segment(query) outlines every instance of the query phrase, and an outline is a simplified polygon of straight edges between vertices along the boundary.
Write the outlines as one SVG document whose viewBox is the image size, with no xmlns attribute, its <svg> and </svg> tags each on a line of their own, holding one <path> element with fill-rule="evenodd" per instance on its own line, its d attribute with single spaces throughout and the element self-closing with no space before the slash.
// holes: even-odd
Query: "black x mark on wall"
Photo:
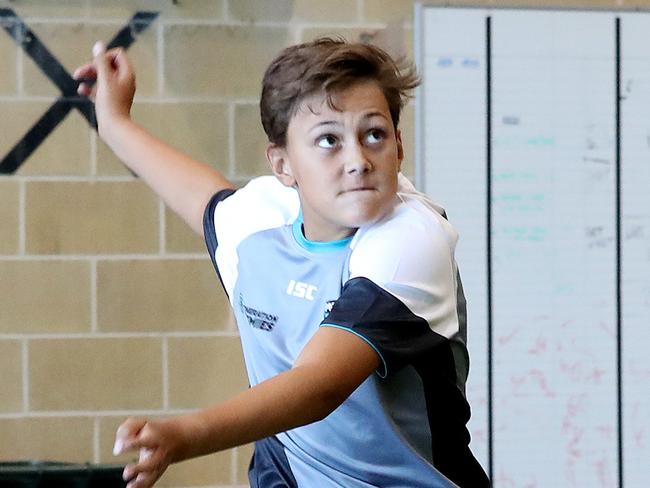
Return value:
<svg viewBox="0 0 650 488">
<path fill-rule="evenodd" d="M 41 70 L 61 91 L 61 95 L 0 162 L 0 174 L 13 174 L 29 157 L 67 115 L 73 109 L 77 109 L 93 128 L 97 127 L 93 102 L 86 97 L 79 96 L 77 92 L 78 82 L 74 80 L 61 64 L 21 19 L 10 9 L 0 9 L 0 25 L 33 60 Z M 121 30 L 107 44 L 107 48 L 122 47 L 126 49 L 136 40 L 136 36 L 146 29 L 157 18 L 158 12 L 137 12 Z"/>
</svg>

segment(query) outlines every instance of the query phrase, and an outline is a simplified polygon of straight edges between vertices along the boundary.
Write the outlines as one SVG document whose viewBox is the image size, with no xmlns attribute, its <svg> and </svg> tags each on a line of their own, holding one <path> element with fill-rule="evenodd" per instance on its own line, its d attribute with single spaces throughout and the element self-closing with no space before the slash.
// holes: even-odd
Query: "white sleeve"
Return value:
<svg viewBox="0 0 650 488">
<path fill-rule="evenodd" d="M 438 213 L 416 201 L 411 200 L 398 206 L 391 216 L 366 229 L 360 229 L 352 244 L 353 248 L 349 266 L 350 278 L 365 277 L 397 298 L 414 314 L 428 322 L 433 331 L 448 338 L 458 332 L 460 327 L 457 308 L 457 272 L 454 254 L 457 235 L 448 222 Z"/>
<path fill-rule="evenodd" d="M 215 195 L 216 200 L 211 201 L 206 210 L 204 221 L 204 232 L 207 245 L 215 266 L 226 292 L 230 296 L 236 280 L 238 260 L 237 247 L 247 237 L 257 232 L 290 224 L 297 218 L 300 210 L 299 198 L 296 190 L 284 186 L 273 176 L 264 176 L 252 180 L 244 187 L 219 200 L 219 194 Z"/>
</svg>

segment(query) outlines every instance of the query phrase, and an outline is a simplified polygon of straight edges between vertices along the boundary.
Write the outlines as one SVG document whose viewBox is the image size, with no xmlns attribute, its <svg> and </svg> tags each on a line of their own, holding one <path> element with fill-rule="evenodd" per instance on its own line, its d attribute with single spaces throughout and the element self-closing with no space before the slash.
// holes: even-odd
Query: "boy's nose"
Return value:
<svg viewBox="0 0 650 488">
<path fill-rule="evenodd" d="M 358 144 L 350 147 L 346 158 L 346 172 L 349 174 L 363 174 L 369 172 L 372 168 L 372 164 L 371 162 L 364 152 L 362 146 Z"/>
</svg>

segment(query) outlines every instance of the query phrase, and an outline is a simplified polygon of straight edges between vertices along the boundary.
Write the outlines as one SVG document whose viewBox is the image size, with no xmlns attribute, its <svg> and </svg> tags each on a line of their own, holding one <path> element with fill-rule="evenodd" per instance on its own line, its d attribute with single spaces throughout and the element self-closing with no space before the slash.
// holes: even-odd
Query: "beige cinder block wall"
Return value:
<svg viewBox="0 0 650 488">
<path fill-rule="evenodd" d="M 15 174 L 0 177 L 0 460 L 35 459 L 104 463 L 125 462 L 129 457 L 112 458 L 111 451 L 115 427 L 128 415 L 155 416 L 185 412 L 218 401 L 247 386 L 236 329 L 203 244 L 113 157 L 79 113 L 73 110 Z M 88 58 L 94 39 L 109 40 L 137 10 L 159 10 L 160 15 L 129 50 L 138 74 L 138 92 L 133 116 L 156 135 L 217 168 L 239 184 L 267 171 L 263 155 L 265 140 L 258 120 L 257 105 L 261 74 L 273 55 L 283 46 L 327 34 L 378 42 L 395 54 L 412 55 L 412 0 L 64 0 L 0 0 L 0 7 L 13 9 L 69 72 Z M 4 157 L 61 93 L 3 30 L 0 34 L 0 158 Z M 159 486 L 245 486 L 250 447 L 243 447 L 172 467 Z M 470 2 L 435 2 L 441 4 L 607 7 L 647 6 L 650 2 L 611 1 L 478 1 Z M 408 106 L 401 123 L 406 147 L 405 174 L 413 174 L 413 108 Z"/>
</svg>

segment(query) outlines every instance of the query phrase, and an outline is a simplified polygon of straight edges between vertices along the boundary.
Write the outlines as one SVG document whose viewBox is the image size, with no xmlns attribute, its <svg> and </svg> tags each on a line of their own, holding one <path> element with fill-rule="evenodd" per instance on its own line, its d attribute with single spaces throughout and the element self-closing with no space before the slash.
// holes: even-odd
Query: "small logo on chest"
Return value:
<svg viewBox="0 0 650 488">
<path fill-rule="evenodd" d="M 287 294 L 298 298 L 302 298 L 310 301 L 314 300 L 314 295 L 319 289 L 314 285 L 294 280 L 290 280 L 290 281 L 286 290 Z"/>
<path fill-rule="evenodd" d="M 252 327 L 266 331 L 271 331 L 277 323 L 278 317 L 274 315 L 255 309 L 244 304 L 242 295 L 240 293 L 239 298 L 240 309 L 245 316 L 248 322 Z"/>
</svg>

